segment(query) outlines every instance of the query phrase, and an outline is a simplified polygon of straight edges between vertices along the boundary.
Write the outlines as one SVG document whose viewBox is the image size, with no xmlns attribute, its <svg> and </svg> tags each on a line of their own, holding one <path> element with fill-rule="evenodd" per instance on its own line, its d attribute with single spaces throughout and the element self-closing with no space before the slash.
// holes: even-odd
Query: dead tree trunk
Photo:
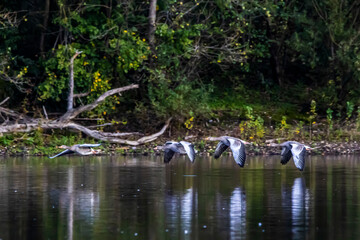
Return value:
<svg viewBox="0 0 360 240">
<path fill-rule="evenodd" d="M 155 39 L 156 21 L 156 10 L 157 0 L 150 0 L 149 13 L 149 19 L 148 34 L 149 44 L 152 50 L 153 51 L 154 51 Z"/>
<path fill-rule="evenodd" d="M 76 51 L 75 55 L 72 57 L 70 61 L 69 72 L 70 77 L 69 78 L 69 89 L 68 102 L 67 111 L 69 111 L 73 109 L 74 89 L 74 59 L 82 52 L 80 51 Z"/>
</svg>

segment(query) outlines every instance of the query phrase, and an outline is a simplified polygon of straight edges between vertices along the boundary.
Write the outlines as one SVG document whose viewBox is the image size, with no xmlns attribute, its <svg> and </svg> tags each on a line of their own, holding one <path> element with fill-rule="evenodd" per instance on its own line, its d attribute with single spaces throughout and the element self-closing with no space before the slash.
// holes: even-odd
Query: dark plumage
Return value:
<svg viewBox="0 0 360 240">
<path fill-rule="evenodd" d="M 56 157 L 68 154 L 76 153 L 82 155 L 89 155 L 96 154 L 100 152 L 100 150 L 97 151 L 92 149 L 92 147 L 97 147 L 101 145 L 102 144 L 75 144 L 77 145 L 69 146 L 63 145 L 58 148 L 67 149 L 62 152 L 54 156 L 50 157 L 51 159 Z"/>
<path fill-rule="evenodd" d="M 163 150 L 164 150 L 164 162 L 166 163 L 170 162 L 173 157 L 175 153 L 183 154 L 187 154 L 191 162 L 193 163 L 195 159 L 195 156 L 196 152 L 193 144 L 185 141 L 176 142 L 172 141 L 167 141 L 164 146 L 157 147 L 156 149 Z"/>
<path fill-rule="evenodd" d="M 293 157 L 294 162 L 296 167 L 301 171 L 303 171 L 305 167 L 305 159 L 306 151 L 307 149 L 311 149 L 310 147 L 295 141 L 287 141 L 279 144 L 273 143 L 268 144 L 268 146 L 275 147 L 282 147 L 281 156 L 281 164 L 287 164 L 288 161 Z"/>
<path fill-rule="evenodd" d="M 225 151 L 230 147 L 231 150 L 233 154 L 234 159 L 236 162 L 240 167 L 244 167 L 246 159 L 245 146 L 245 144 L 249 144 L 249 143 L 240 139 L 232 137 L 226 136 L 223 136 L 219 137 L 210 137 L 206 138 L 206 140 L 215 141 L 219 141 L 219 142 L 216 148 L 214 155 L 215 158 L 219 158 L 221 154 Z"/>
</svg>

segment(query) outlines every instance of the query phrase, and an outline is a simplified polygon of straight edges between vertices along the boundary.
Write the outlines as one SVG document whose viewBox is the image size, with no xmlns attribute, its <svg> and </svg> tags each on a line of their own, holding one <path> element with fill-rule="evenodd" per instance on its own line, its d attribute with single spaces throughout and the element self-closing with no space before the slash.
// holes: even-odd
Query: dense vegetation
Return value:
<svg viewBox="0 0 360 240">
<path fill-rule="evenodd" d="M 360 61 L 360 2 L 348 0 L 289 0 L 202 1 L 158 0 L 156 7 L 156 27 L 153 40 L 149 41 L 149 10 L 151 1 L 126 0 L 121 1 L 31 0 L 27 1 L 9 1 L 0 4 L 0 100 L 9 97 L 12 108 L 32 115 L 42 115 L 42 105 L 50 112 L 66 112 L 70 59 L 78 49 L 83 52 L 74 60 L 75 93 L 91 93 L 87 96 L 76 100 L 77 105 L 92 101 L 106 90 L 134 83 L 141 85 L 138 90 L 113 97 L 85 117 L 102 118 L 101 122 L 111 121 L 124 125 L 150 124 L 173 115 L 181 127 L 191 129 L 194 123 L 203 119 L 235 119 L 240 122 L 239 131 L 248 138 L 261 138 L 265 134 L 264 125 L 273 125 L 280 132 L 290 128 L 287 124 L 298 123 L 291 130 L 298 134 L 304 126 L 312 127 L 323 119 L 329 131 L 337 121 L 359 123 Z"/>
</svg>

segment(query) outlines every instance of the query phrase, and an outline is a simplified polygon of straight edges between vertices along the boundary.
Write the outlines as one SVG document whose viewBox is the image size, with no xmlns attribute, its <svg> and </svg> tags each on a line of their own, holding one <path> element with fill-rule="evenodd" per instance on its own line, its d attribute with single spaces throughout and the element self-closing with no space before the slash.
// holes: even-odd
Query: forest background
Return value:
<svg viewBox="0 0 360 240">
<path fill-rule="evenodd" d="M 0 3 L 0 100 L 9 98 L 1 105 L 32 117 L 43 118 L 46 111 L 50 118 L 66 113 L 69 90 L 70 61 L 77 51 L 82 51 L 73 62 L 74 94 L 82 94 L 74 99 L 74 106 L 86 105 L 92 102 L 108 90 L 138 83 L 139 88 L 108 97 L 105 102 L 90 111 L 82 113 L 77 120 L 85 125 L 99 124 L 98 130 L 117 132 L 132 131 L 146 133 L 157 131 L 168 118 L 172 116 L 171 129 L 164 137 L 171 139 L 196 138 L 211 134 L 230 134 L 254 142 L 262 143 L 269 138 L 289 138 L 306 141 L 330 140 L 351 141 L 359 139 L 360 121 L 360 2 L 349 0 L 288 0 L 223 0 L 194 0 L 190 1 L 168 0 L 152 0 L 148 1 L 128 0 L 79 1 L 75 0 L 30 0 L 26 1 L 8 1 Z M 1 149 L 16 153 L 31 148 L 32 153 L 50 153 L 45 150 L 62 143 L 70 144 L 84 140 L 82 134 L 58 130 L 44 130 L 40 129 L 24 133 L 3 134 L 0 138 Z M 3 126 L 14 120 L 2 112 L 0 118 Z M 202 139 L 198 144 L 200 148 L 204 146 Z"/>
</svg>

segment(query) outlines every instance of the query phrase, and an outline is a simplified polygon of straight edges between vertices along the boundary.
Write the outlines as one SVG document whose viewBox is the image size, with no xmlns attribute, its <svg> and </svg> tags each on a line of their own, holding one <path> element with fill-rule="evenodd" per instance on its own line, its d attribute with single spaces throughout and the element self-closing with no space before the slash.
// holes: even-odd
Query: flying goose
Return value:
<svg viewBox="0 0 360 240">
<path fill-rule="evenodd" d="M 235 161 L 240 167 L 244 167 L 245 162 L 246 158 L 245 148 L 245 144 L 250 144 L 250 143 L 237 138 L 232 137 L 228 136 L 223 136 L 219 137 L 208 137 L 204 140 L 215 141 L 219 141 L 215 151 L 214 156 L 216 159 L 219 158 L 222 153 L 223 153 L 229 146 L 232 152 Z"/>
<path fill-rule="evenodd" d="M 282 147 L 281 156 L 281 164 L 285 165 L 286 164 L 287 164 L 289 160 L 290 160 L 292 156 L 296 167 L 301 171 L 303 171 L 305 166 L 305 160 L 306 150 L 309 150 L 313 148 L 295 141 L 287 141 L 279 144 L 273 143 L 268 144 L 268 146 L 275 147 Z"/>
<path fill-rule="evenodd" d="M 68 154 L 76 153 L 80 155 L 88 155 L 97 154 L 101 151 L 100 150 L 96 150 L 98 151 L 92 149 L 93 147 L 97 147 L 101 145 L 102 144 L 76 144 L 72 146 L 61 145 L 61 146 L 57 148 L 66 149 L 66 150 L 54 156 L 50 157 L 51 159 L 56 157 Z"/>
<path fill-rule="evenodd" d="M 176 153 L 183 154 L 187 154 L 191 162 L 193 163 L 195 159 L 196 150 L 194 149 L 194 145 L 191 143 L 184 141 L 177 142 L 173 141 L 168 141 L 163 145 L 165 146 L 159 146 L 154 149 L 157 150 L 163 150 L 164 152 L 164 163 L 169 163 L 174 155 Z"/>
</svg>

